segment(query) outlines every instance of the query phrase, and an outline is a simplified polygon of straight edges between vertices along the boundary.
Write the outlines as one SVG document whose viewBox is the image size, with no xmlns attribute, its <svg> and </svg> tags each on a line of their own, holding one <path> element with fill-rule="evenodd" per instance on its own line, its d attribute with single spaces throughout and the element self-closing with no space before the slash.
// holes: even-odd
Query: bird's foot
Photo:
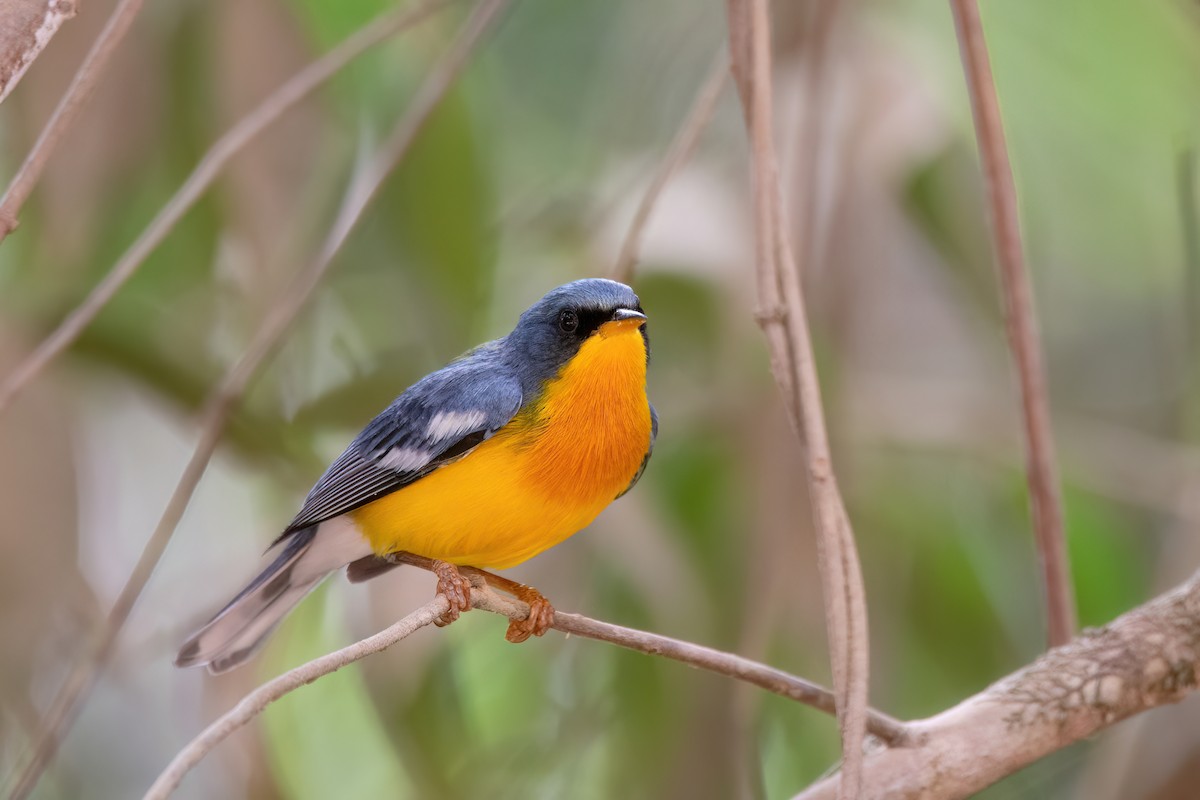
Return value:
<svg viewBox="0 0 1200 800">
<path fill-rule="evenodd" d="M 550 627 L 554 620 L 555 611 L 549 600 L 535 588 L 521 584 L 516 584 L 510 591 L 517 598 L 529 605 L 530 611 L 529 616 L 522 620 L 510 620 L 505 637 L 507 641 L 514 643 L 524 642 L 531 636 L 543 636 Z"/>
<path fill-rule="evenodd" d="M 511 643 L 522 643 L 532 636 L 543 636 L 553 623 L 555 611 L 548 599 L 534 588 L 484 570 L 473 567 L 463 567 L 466 573 L 477 578 L 481 578 L 488 586 L 507 593 L 527 604 L 530 609 L 529 615 L 524 619 L 510 621 L 505 638 Z"/>
<path fill-rule="evenodd" d="M 439 560 L 433 560 L 429 568 L 437 578 L 437 585 L 436 594 L 445 597 L 449 604 L 448 610 L 435 620 L 434 624 L 439 627 L 443 627 L 452 623 L 458 618 L 461 612 L 471 609 L 471 594 L 472 584 L 466 577 L 462 575 L 456 566 L 447 562 Z"/>
</svg>

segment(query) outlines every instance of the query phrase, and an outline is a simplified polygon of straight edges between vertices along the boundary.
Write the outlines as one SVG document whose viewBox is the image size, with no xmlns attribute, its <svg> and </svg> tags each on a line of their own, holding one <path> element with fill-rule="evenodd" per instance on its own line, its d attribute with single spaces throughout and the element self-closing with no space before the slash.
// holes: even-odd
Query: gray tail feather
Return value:
<svg viewBox="0 0 1200 800">
<path fill-rule="evenodd" d="M 206 665 L 213 674 L 228 671 L 250 658 L 293 607 L 318 585 L 326 575 L 342 564 L 300 564 L 303 558 L 309 551 L 318 529 L 315 525 L 294 532 L 280 544 L 280 551 L 262 572 L 257 576 L 207 624 L 188 639 L 181 649 L 175 661 L 177 667 Z"/>
</svg>

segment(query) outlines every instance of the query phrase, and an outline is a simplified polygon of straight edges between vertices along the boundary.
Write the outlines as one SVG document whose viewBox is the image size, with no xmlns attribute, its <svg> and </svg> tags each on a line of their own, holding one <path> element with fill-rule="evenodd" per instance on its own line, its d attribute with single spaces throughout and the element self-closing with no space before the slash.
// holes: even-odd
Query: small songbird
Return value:
<svg viewBox="0 0 1200 800">
<path fill-rule="evenodd" d="M 433 571 L 451 607 L 438 622 L 446 625 L 470 606 L 470 585 L 457 567 L 504 569 L 525 561 L 585 528 L 606 506 L 637 483 L 649 459 L 657 432 L 657 416 L 645 393 L 649 348 L 645 314 L 633 289 L 616 281 L 588 278 L 557 287 L 521 315 L 511 334 L 478 347 L 411 386 L 365 427 L 314 486 L 297 516 L 268 550 L 269 564 L 220 612 L 184 644 L 175 662 L 179 666 L 205 665 L 215 674 L 244 663 L 292 608 L 332 572 L 346 566 L 350 581 L 366 580 L 401 563 L 421 563 Z M 535 589 L 483 572 L 488 580 L 530 604 L 530 618 L 511 622 L 506 638 L 517 642 L 544 633 L 553 618 L 553 608 Z"/>
</svg>

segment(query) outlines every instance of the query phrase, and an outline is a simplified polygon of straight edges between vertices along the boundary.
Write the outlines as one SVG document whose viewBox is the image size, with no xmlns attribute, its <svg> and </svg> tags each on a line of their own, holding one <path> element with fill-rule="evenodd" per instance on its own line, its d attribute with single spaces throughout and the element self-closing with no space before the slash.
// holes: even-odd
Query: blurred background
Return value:
<svg viewBox="0 0 1200 800">
<path fill-rule="evenodd" d="M 328 462 L 394 394 L 475 343 L 506 333 L 521 310 L 557 283 L 609 272 L 637 203 L 726 36 L 722 3 L 519 0 L 370 209 L 292 334 L 247 395 L 102 678 L 34 796 L 48 799 L 138 797 L 181 745 L 263 679 L 382 628 L 432 596 L 432 577 L 408 568 L 362 586 L 335 579 L 305 602 L 252 665 L 219 678 L 170 666 L 177 644 L 237 589 Z M 805 275 L 837 465 L 860 544 L 869 597 L 873 705 L 906 719 L 940 711 L 1036 657 L 1045 637 L 1012 383 L 983 209 L 970 117 L 949 10 L 941 0 L 846 4 L 834 28 L 820 109 L 804 94 L 810 4 L 777 2 L 779 141 L 792 208 L 816 204 L 815 257 Z M 1181 0 L 986 1 L 981 4 L 1013 159 L 1045 342 L 1081 623 L 1097 626 L 1189 575 L 1200 560 L 1200 262 L 1195 201 L 1200 141 L 1200 11 Z M 355 162 L 382 138 L 470 7 L 464 1 L 356 62 L 244 152 L 75 345 L 0 420 L 0 774 L 10 774 L 41 714 L 129 574 L 195 444 L 202 400 L 321 240 Z M 809 708 L 667 661 L 554 634 L 518 647 L 504 642 L 502 618 L 474 612 L 446 630 L 425 629 L 386 652 L 290 695 L 209 757 L 180 787 L 182 798 L 787 798 L 837 761 L 836 723 Z M 651 396 L 662 418 L 657 450 L 642 482 L 584 533 L 508 574 L 542 589 L 557 607 L 738 652 L 822 682 L 830 680 L 800 455 L 771 378 L 755 312 L 747 154 L 740 111 L 728 86 L 694 157 L 667 188 L 651 220 L 634 283 L 652 320 Z M 12 368 L 100 279 L 220 134 L 295 71 L 390 5 L 382 0 L 175 0 L 148 3 L 91 103 L 59 150 L 0 255 L 0 374 Z M 1200 781 L 1200 701 L 1144 715 L 1036 765 L 984 793 L 985 798 L 1185 798 Z M 0 110 L 0 168 L 14 173 L 114 3 L 88 0 Z M 815 182 L 799 173 L 801 130 L 816 113 L 824 138 Z"/>
</svg>

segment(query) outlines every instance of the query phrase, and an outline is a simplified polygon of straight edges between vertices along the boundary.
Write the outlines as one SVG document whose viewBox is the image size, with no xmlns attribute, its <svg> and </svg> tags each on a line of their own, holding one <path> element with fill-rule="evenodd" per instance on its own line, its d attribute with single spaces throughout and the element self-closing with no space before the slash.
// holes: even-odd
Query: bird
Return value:
<svg viewBox="0 0 1200 800">
<path fill-rule="evenodd" d="M 216 675 L 250 660 L 285 616 L 329 575 L 345 567 L 350 582 L 368 580 L 404 562 L 425 566 L 438 577 L 437 592 L 447 598 L 450 608 L 435 622 L 445 626 L 470 607 L 470 582 L 462 570 L 506 569 L 528 560 L 586 527 L 611 503 L 636 485 L 650 458 L 658 432 L 658 416 L 645 391 L 650 349 L 646 315 L 633 288 L 612 280 L 591 277 L 556 287 L 526 310 L 508 335 L 478 346 L 411 385 L 360 432 L 313 486 L 297 515 L 265 553 L 266 566 L 225 607 L 183 644 L 174 663 L 181 667 L 204 665 Z M 545 633 L 553 619 L 553 606 L 535 589 L 491 573 L 478 573 L 531 605 L 529 619 L 511 621 L 505 638 L 516 643 Z"/>
</svg>

